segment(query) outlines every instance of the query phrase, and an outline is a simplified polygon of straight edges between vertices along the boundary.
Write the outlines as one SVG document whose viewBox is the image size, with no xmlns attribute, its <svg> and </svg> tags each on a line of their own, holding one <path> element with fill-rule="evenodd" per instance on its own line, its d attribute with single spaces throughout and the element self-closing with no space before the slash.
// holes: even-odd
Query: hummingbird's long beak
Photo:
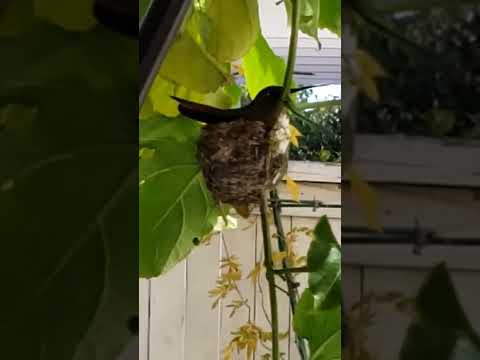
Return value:
<svg viewBox="0 0 480 360">
<path fill-rule="evenodd" d="M 307 86 L 296 88 L 290 89 L 290 92 L 291 94 L 305 90 L 317 87 L 320 85 L 309 85 L 311 86 Z"/>
</svg>

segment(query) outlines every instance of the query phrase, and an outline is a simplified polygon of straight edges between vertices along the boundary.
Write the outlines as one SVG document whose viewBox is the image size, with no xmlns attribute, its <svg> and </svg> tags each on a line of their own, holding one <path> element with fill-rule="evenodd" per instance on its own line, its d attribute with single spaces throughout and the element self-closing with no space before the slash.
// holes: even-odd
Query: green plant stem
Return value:
<svg viewBox="0 0 480 360">
<path fill-rule="evenodd" d="M 328 108 L 332 107 L 341 106 L 341 100 L 337 99 L 335 100 L 331 100 L 316 102 L 311 103 L 307 103 L 297 106 L 298 109 L 301 110 L 315 109 L 322 108 Z"/>
<path fill-rule="evenodd" d="M 290 40 L 288 58 L 286 70 L 284 79 L 282 99 L 283 101 L 287 101 L 290 96 L 290 90 L 294 71 L 296 59 L 297 44 L 298 40 L 299 21 L 300 17 L 299 10 L 299 0 L 286 0 L 291 1 L 292 7 L 292 19 Z"/>
<path fill-rule="evenodd" d="M 271 317 L 272 343 L 272 360 L 280 360 L 279 345 L 279 333 L 278 310 L 275 277 L 273 270 L 273 265 L 271 241 L 270 230 L 268 220 L 268 207 L 267 196 L 263 192 L 260 207 L 262 231 L 263 235 L 264 255 L 265 260 L 266 276 L 269 288 Z"/>
<path fill-rule="evenodd" d="M 296 268 L 287 268 L 275 269 L 272 271 L 276 274 L 283 274 L 302 273 L 306 273 L 310 272 L 308 268 L 309 267 L 298 267 Z"/>
<path fill-rule="evenodd" d="M 271 197 L 273 201 L 272 207 L 275 225 L 277 230 L 279 251 L 285 251 L 287 248 L 286 238 L 281 219 L 281 207 L 278 194 L 276 190 L 271 192 Z M 296 306 L 298 302 L 298 290 L 297 285 L 291 273 L 289 272 L 285 272 L 285 276 L 288 292 L 287 292 L 289 299 L 292 314 L 295 314 Z M 295 334 L 295 340 L 300 357 L 303 360 L 307 360 L 307 355 L 306 346 L 304 340 Z M 287 270 L 287 263 L 285 259 L 281 262 L 284 268 L 279 270 Z M 276 269 L 273 273 L 277 274 Z"/>
</svg>

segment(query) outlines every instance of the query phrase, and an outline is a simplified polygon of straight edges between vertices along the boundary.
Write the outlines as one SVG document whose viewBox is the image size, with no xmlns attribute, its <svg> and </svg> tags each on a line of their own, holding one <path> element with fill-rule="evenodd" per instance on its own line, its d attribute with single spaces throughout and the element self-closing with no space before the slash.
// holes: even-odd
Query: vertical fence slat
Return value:
<svg viewBox="0 0 480 360">
<path fill-rule="evenodd" d="M 250 279 L 245 279 L 254 266 L 255 236 L 255 224 L 243 219 L 238 219 L 238 229 L 227 231 L 223 234 L 223 239 L 229 254 L 237 256 L 242 266 L 242 280 L 238 281 L 238 286 L 244 298 L 248 299 L 251 309 L 251 318 L 253 321 L 253 306 L 254 292 Z M 231 339 L 231 332 L 236 330 L 248 321 L 248 312 L 246 308 L 240 309 L 233 318 L 228 317 L 232 309 L 227 307 L 230 303 L 232 299 L 238 299 L 238 294 L 231 294 L 223 302 L 222 310 L 221 350 L 228 344 Z M 224 258 L 227 256 L 225 249 L 222 253 Z"/>
<path fill-rule="evenodd" d="M 149 314 L 150 292 L 150 280 L 140 279 L 139 284 L 139 360 L 148 360 L 148 353 L 149 327 Z"/>
<path fill-rule="evenodd" d="M 185 276 L 187 268 L 186 260 L 175 266 L 172 270 L 158 278 L 151 279 L 150 314 L 150 355 L 149 360 L 162 360 L 167 359 L 184 360 L 184 337 L 185 315 L 185 298 L 186 288 Z"/>
<path fill-rule="evenodd" d="M 187 316 L 186 321 L 185 360 L 217 360 L 218 356 L 218 318 L 219 308 L 211 309 L 213 300 L 209 298 L 208 291 L 214 288 L 218 274 L 218 258 L 220 242 L 220 235 L 213 237 L 208 245 L 201 245 L 193 251 L 188 260 L 188 268 L 187 281 L 188 285 L 186 299 Z"/>
<path fill-rule="evenodd" d="M 400 349 L 408 327 L 411 321 L 410 317 L 400 313 L 396 310 L 393 304 L 380 304 L 374 306 L 375 315 L 372 326 L 368 330 L 368 348 L 374 357 L 387 360 L 397 360 Z M 366 267 L 364 272 L 365 276 L 364 284 L 365 288 L 365 295 L 373 291 L 380 294 L 390 291 L 397 291 L 401 292 L 406 296 L 414 296 L 428 272 L 426 271 L 405 271 L 378 269 L 373 269 Z M 389 341 L 385 343 L 385 334 L 388 334 Z"/>
</svg>

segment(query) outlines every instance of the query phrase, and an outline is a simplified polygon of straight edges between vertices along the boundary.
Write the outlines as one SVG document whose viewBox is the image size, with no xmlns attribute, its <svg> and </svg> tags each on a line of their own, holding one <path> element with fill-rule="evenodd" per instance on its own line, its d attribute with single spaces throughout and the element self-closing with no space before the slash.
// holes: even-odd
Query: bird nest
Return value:
<svg viewBox="0 0 480 360">
<path fill-rule="evenodd" d="M 263 192 L 272 187 L 280 178 L 281 170 L 286 164 L 287 158 L 286 154 L 272 154 L 271 149 L 270 133 L 263 122 L 240 120 L 232 122 L 226 122 L 204 126 L 198 144 L 198 157 L 208 187 L 217 202 L 228 203 L 235 206 L 259 203 Z"/>
</svg>

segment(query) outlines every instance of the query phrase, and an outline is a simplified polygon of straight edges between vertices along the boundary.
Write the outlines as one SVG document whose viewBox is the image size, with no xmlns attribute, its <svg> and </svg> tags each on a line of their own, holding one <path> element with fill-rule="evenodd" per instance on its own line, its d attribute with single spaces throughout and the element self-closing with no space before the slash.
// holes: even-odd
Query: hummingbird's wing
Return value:
<svg viewBox="0 0 480 360">
<path fill-rule="evenodd" d="M 175 100 L 179 102 L 180 104 L 178 108 L 181 114 L 192 119 L 203 122 L 209 124 L 217 124 L 223 122 L 229 122 L 237 120 L 243 117 L 244 109 L 221 109 L 206 105 L 200 104 L 183 99 L 172 96 L 171 97 Z"/>
</svg>

